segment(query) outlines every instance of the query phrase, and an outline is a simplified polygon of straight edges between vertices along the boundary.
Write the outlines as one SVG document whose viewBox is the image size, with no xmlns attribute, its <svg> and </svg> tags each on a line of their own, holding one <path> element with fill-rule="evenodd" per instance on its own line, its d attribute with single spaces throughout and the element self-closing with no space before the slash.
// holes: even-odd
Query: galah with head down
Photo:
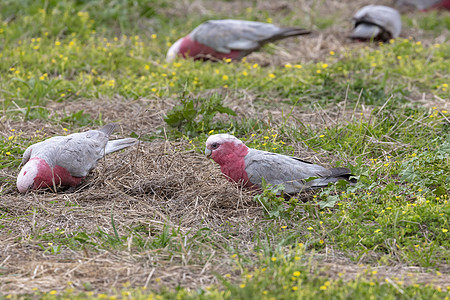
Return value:
<svg viewBox="0 0 450 300">
<path fill-rule="evenodd" d="M 283 184 L 285 193 L 290 194 L 294 194 L 306 190 L 323 187 L 342 179 L 351 182 L 355 182 L 355 179 L 350 179 L 351 171 L 347 168 L 334 168 L 328 169 L 318 165 L 293 157 L 250 148 L 234 136 L 227 134 L 217 134 L 209 137 L 206 142 L 205 154 L 219 164 L 222 172 L 231 181 L 242 183 L 247 187 L 256 188 L 262 188 L 263 177 L 267 184 L 276 185 Z M 312 177 L 319 177 L 308 181 L 304 180 Z"/>
<path fill-rule="evenodd" d="M 169 48 L 166 58 L 167 62 L 171 62 L 178 56 L 185 58 L 191 57 L 195 59 L 204 60 L 219 60 L 226 59 L 239 60 L 262 47 L 264 44 L 289 37 L 308 34 L 312 31 L 294 27 L 288 28 L 282 28 L 271 24 L 251 21 L 227 19 L 225 20 L 211 20 L 204 23 L 195 28 L 190 34 L 178 40 Z"/>
<path fill-rule="evenodd" d="M 115 128 L 117 124 L 108 124 L 98 130 L 91 130 L 81 133 L 76 133 L 65 136 L 56 136 L 30 146 L 26 150 L 23 155 L 22 165 L 24 164 L 17 178 L 17 187 L 20 193 L 24 193 L 30 190 L 35 190 L 48 187 L 55 188 L 59 186 L 72 187 L 79 185 L 91 169 L 95 167 L 98 160 L 104 157 L 106 154 L 117 151 L 135 144 L 137 140 L 133 138 L 128 138 L 109 141 L 109 137 Z"/>
<path fill-rule="evenodd" d="M 401 17 L 397 10 L 386 6 L 368 5 L 357 11 L 353 18 L 354 31 L 348 36 L 354 40 L 367 41 L 372 40 L 385 42 L 391 39 L 396 38 L 400 35 L 402 26 L 401 21 Z"/>
<path fill-rule="evenodd" d="M 396 5 L 400 6 L 404 5 L 408 5 L 424 11 L 436 9 L 443 9 L 450 10 L 450 0 L 396 0 Z"/>
</svg>

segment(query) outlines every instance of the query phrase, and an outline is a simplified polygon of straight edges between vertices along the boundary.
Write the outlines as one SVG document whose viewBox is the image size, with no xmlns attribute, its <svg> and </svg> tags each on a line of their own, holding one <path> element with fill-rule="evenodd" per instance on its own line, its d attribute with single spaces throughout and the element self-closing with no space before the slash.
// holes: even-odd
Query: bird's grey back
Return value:
<svg viewBox="0 0 450 300">
<path fill-rule="evenodd" d="M 105 155 L 105 148 L 109 138 L 105 132 L 98 130 L 91 130 L 83 133 L 76 133 L 66 136 L 56 136 L 30 146 L 31 153 L 30 158 L 37 157 L 44 159 L 52 167 L 58 165 L 68 170 L 72 176 L 79 177 L 85 177 L 91 169 L 95 167 L 97 161 Z"/>
<path fill-rule="evenodd" d="M 376 25 L 380 27 L 389 32 L 393 39 L 400 35 L 402 26 L 401 21 L 401 17 L 397 10 L 386 6 L 369 5 L 362 8 L 355 13 L 353 20 L 356 26 L 360 23 L 368 23 Z"/>
<path fill-rule="evenodd" d="M 191 39 L 208 46 L 219 52 L 228 53 L 232 50 L 254 50 L 259 48 L 262 41 L 269 40 L 275 35 L 279 34 L 283 29 L 271 24 L 259 22 L 227 19 L 225 20 L 211 20 L 204 23 L 195 28 L 190 34 Z"/>
<path fill-rule="evenodd" d="M 249 177 L 250 182 L 259 186 L 262 184 L 262 177 L 269 184 L 275 185 L 284 184 L 285 188 L 285 192 L 289 194 L 301 192 L 303 190 L 317 186 L 326 186 L 327 183 L 332 181 L 325 182 L 321 181 L 319 185 L 318 179 L 305 183 L 304 180 L 311 177 L 323 177 L 327 178 L 332 176 L 332 172 L 324 167 L 307 162 L 297 158 L 284 155 L 253 149 L 249 149 L 249 152 L 244 159 L 246 167 L 246 171 Z"/>
</svg>

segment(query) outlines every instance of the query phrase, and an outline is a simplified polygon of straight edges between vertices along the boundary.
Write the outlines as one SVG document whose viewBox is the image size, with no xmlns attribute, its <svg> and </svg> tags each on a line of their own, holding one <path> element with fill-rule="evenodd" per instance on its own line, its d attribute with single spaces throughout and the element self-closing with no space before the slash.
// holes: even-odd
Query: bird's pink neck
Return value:
<svg viewBox="0 0 450 300">
<path fill-rule="evenodd" d="M 38 167 L 38 171 L 36 176 L 34 179 L 34 189 L 46 188 L 47 187 L 53 188 L 54 185 L 59 186 L 75 186 L 79 185 L 84 177 L 74 177 L 70 174 L 68 170 L 62 167 L 57 165 L 52 169 L 47 162 L 43 159 L 36 157 L 29 160 L 39 160 Z M 54 182 L 52 181 L 54 177 Z"/>
<path fill-rule="evenodd" d="M 222 173 L 226 175 L 232 181 L 245 183 L 246 185 L 251 186 L 248 176 L 247 172 L 245 170 L 245 163 L 244 158 L 248 152 L 248 148 L 245 144 L 231 143 L 224 143 L 219 151 L 222 153 L 215 152 L 218 150 L 212 152 L 212 158 L 220 165 Z"/>
<path fill-rule="evenodd" d="M 228 53 L 224 53 L 218 52 L 212 48 L 193 40 L 189 36 L 185 36 L 180 44 L 179 53 L 183 58 L 192 57 L 196 60 L 222 59 L 229 58 L 233 60 L 238 60 L 242 58 L 243 54 L 238 50 L 232 50 Z"/>
</svg>

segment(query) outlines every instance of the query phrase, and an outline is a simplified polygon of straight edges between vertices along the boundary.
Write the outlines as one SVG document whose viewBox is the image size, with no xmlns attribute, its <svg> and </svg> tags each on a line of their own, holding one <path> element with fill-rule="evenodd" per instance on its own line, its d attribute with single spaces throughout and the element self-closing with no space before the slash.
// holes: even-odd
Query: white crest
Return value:
<svg viewBox="0 0 450 300">
<path fill-rule="evenodd" d="M 234 136 L 229 134 L 216 134 L 209 137 L 206 142 L 206 145 L 211 145 L 209 144 L 217 143 L 222 144 L 226 142 L 233 142 L 239 144 L 243 144 L 243 142 L 238 139 Z"/>
<path fill-rule="evenodd" d="M 17 178 L 17 187 L 20 193 L 24 193 L 32 188 L 34 184 L 34 180 L 37 175 L 38 171 L 39 160 L 29 160 L 24 166 L 21 170 Z"/>
<path fill-rule="evenodd" d="M 166 56 L 166 62 L 170 63 L 171 62 L 176 58 L 179 52 L 181 46 L 182 40 L 185 38 L 181 38 L 175 42 L 169 49 Z"/>
</svg>

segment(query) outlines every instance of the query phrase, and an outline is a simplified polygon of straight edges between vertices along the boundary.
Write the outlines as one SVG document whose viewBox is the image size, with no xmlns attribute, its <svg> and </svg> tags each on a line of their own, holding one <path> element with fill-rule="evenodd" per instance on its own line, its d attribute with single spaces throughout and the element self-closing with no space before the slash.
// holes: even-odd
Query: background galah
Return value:
<svg viewBox="0 0 450 300">
<path fill-rule="evenodd" d="M 349 37 L 356 40 L 368 41 L 372 39 L 376 41 L 383 41 L 385 42 L 393 38 L 396 38 L 400 35 L 402 26 L 401 21 L 401 17 L 398 11 L 390 7 L 384 6 L 368 5 L 357 11 L 353 18 L 354 29 Z"/>
<path fill-rule="evenodd" d="M 355 179 L 350 180 L 349 177 L 352 176 L 349 169 L 345 168 L 333 168 L 329 169 L 307 162 L 295 157 L 253 149 L 248 147 L 241 141 L 232 135 L 226 134 L 217 134 L 209 137 L 206 142 L 205 154 L 220 165 L 222 173 L 226 175 L 230 180 L 243 183 L 248 187 L 262 187 L 262 177 L 269 184 L 273 185 L 284 184 L 286 194 L 293 194 L 305 190 L 327 186 L 330 183 L 336 182 L 340 179 L 355 182 Z M 303 180 L 312 177 L 320 177 L 307 182 Z"/>
<path fill-rule="evenodd" d="M 137 140 L 133 138 L 128 138 L 109 141 L 109 136 L 115 128 L 117 124 L 108 124 L 98 130 L 92 130 L 81 133 L 76 133 L 66 136 L 56 136 L 41 142 L 34 144 L 27 148 L 23 155 L 22 164 L 25 164 L 18 175 L 17 182 L 17 187 L 20 193 L 24 193 L 29 190 L 49 187 L 54 189 L 58 186 L 68 186 L 73 187 L 79 185 L 81 181 L 89 172 L 96 165 L 97 161 L 107 154 L 134 145 Z"/>
<path fill-rule="evenodd" d="M 220 60 L 226 58 L 238 60 L 263 46 L 264 44 L 288 37 L 302 35 L 311 33 L 311 31 L 300 28 L 281 28 L 271 24 L 259 22 L 227 19 L 225 20 L 211 20 L 204 23 L 195 28 L 190 34 L 178 40 L 169 48 L 166 58 L 168 63 L 175 59 L 177 55 L 185 58 L 190 57 L 196 59 L 209 60 L 207 59 Z"/>
<path fill-rule="evenodd" d="M 412 6 L 420 10 L 444 9 L 450 10 L 450 0 L 397 0 L 395 4 L 399 6 L 406 5 Z"/>
</svg>

